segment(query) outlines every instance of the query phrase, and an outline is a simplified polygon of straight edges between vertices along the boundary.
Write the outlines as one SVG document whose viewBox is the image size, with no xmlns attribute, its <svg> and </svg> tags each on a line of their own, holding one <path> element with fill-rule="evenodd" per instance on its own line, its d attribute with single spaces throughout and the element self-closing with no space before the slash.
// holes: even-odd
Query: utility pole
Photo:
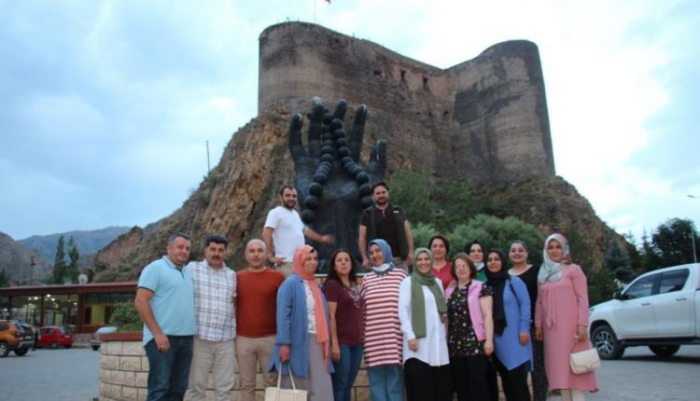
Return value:
<svg viewBox="0 0 700 401">
<path fill-rule="evenodd" d="M 206 143 L 207 159 L 208 173 L 210 173 L 210 161 L 209 146 L 209 142 L 207 139 Z"/>
</svg>

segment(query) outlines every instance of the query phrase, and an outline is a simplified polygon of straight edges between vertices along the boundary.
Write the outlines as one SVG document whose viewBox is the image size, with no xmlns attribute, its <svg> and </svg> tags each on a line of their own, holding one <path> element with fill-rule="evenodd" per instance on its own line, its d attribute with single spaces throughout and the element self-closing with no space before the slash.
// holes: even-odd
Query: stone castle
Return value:
<svg viewBox="0 0 700 401">
<path fill-rule="evenodd" d="M 309 23 L 286 23 L 268 27 L 260 36 L 259 87 L 258 113 L 278 106 L 293 112 L 309 110 L 309 99 L 318 95 L 328 103 L 344 98 L 352 105 L 367 104 L 370 113 L 367 145 L 384 138 L 389 144 L 389 170 L 408 166 L 416 160 L 439 176 L 480 183 L 511 183 L 534 177 L 549 177 L 555 174 L 543 76 L 537 46 L 529 41 L 509 41 L 492 46 L 473 59 L 447 69 L 440 69 L 403 56 L 371 42 L 352 38 Z"/>
</svg>

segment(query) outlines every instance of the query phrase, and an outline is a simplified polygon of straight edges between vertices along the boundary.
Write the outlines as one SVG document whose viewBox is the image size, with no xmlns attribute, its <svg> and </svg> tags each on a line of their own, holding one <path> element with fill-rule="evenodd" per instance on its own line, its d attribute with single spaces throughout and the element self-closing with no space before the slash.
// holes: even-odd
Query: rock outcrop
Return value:
<svg viewBox="0 0 700 401">
<path fill-rule="evenodd" d="M 52 273 L 52 263 L 40 255 L 37 251 L 28 249 L 24 247 L 13 239 L 7 234 L 0 232 L 0 271 L 4 271 L 6 276 L 10 281 L 33 285 L 38 284 Z"/>
</svg>

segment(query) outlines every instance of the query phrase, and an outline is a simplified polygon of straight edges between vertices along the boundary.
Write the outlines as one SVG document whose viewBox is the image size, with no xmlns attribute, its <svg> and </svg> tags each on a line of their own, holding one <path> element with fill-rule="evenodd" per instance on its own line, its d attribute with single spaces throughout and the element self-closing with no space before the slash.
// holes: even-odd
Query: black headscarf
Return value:
<svg viewBox="0 0 700 401">
<path fill-rule="evenodd" d="M 493 289 L 493 310 L 494 332 L 499 335 L 502 334 L 507 324 L 504 308 L 504 289 L 509 276 L 507 263 L 507 259 L 503 251 L 496 249 L 490 249 L 485 255 L 487 284 Z M 491 272 L 488 268 L 488 258 L 491 253 L 496 253 L 501 261 L 501 270 L 498 272 Z"/>
</svg>

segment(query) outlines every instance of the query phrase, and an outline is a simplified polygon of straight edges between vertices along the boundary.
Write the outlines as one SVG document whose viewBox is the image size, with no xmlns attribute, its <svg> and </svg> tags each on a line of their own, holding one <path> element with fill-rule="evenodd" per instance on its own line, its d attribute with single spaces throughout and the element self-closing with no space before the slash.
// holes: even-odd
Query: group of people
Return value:
<svg viewBox="0 0 700 401">
<path fill-rule="evenodd" d="M 229 399 L 233 382 L 233 359 L 238 359 L 242 400 L 255 400 L 255 373 L 259 366 L 267 386 L 275 386 L 278 373 L 284 387 L 307 389 L 310 400 L 351 401 L 351 390 L 364 357 L 372 401 L 452 400 L 455 392 L 459 400 L 498 400 L 497 374 L 500 378 L 507 401 L 546 399 L 549 390 L 560 390 L 565 400 L 584 400 L 583 392 L 598 390 L 594 373 L 573 374 L 569 367 L 569 353 L 591 347 L 587 340 L 588 301 L 586 279 L 580 267 L 572 263 L 567 240 L 560 234 L 553 234 L 545 240 L 542 267 L 529 265 L 527 244 L 514 239 L 506 253 L 496 249 L 486 250 L 477 240 L 466 245 L 465 250 L 450 257 L 450 244 L 446 237 L 436 234 L 426 246 L 415 248 L 407 218 L 400 208 L 389 203 L 388 185 L 379 182 L 372 187 L 375 204 L 363 212 L 358 238 L 363 261 L 356 261 L 351 250 L 340 248 L 327 258 L 327 279 L 320 285 L 315 274 L 321 259 L 316 249 L 304 243 L 304 236 L 319 242 L 334 243 L 333 236 L 320 234 L 304 226 L 295 210 L 297 192 L 289 186 L 280 190 L 280 206 L 269 213 L 262 238 L 249 241 L 244 252 L 248 267 L 236 273 L 223 265 L 226 238 L 216 235 L 205 238 L 205 261 L 187 263 L 191 242 L 183 233 L 169 238 L 166 256 L 146 266 L 140 277 L 135 304 L 144 322 L 144 344 L 149 361 L 148 400 L 182 399 L 189 382 L 190 400 L 205 399 L 206 382 L 211 371 L 217 399 Z M 526 380 L 532 374 L 533 397 Z M 277 268 L 266 267 L 266 258 Z M 360 282 L 357 274 L 366 271 Z"/>
</svg>

